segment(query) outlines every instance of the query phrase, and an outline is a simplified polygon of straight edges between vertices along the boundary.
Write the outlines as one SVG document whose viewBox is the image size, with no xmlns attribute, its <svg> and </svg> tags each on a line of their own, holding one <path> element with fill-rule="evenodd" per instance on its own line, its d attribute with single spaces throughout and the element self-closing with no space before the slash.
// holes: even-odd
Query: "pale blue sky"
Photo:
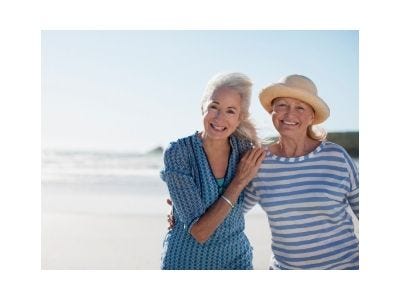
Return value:
<svg viewBox="0 0 400 300">
<path fill-rule="evenodd" d="M 42 144 L 44 148 L 133 151 L 145 151 L 160 144 L 164 146 L 171 140 L 188 135 L 201 128 L 200 97 L 209 78 L 219 71 L 238 71 L 247 74 L 254 82 L 251 111 L 262 136 L 275 134 L 270 119 L 258 102 L 258 93 L 267 84 L 278 81 L 283 76 L 294 73 L 306 75 L 315 81 L 321 96 L 331 107 L 331 116 L 322 126 L 329 131 L 358 130 L 358 31 L 42 31 Z"/>
</svg>

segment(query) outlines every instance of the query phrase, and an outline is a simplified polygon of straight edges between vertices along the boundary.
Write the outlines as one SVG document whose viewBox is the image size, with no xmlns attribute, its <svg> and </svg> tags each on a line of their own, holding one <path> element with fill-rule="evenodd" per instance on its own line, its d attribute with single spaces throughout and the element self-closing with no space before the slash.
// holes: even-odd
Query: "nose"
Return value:
<svg viewBox="0 0 400 300">
<path fill-rule="evenodd" d="M 217 117 L 217 119 L 222 117 L 223 114 L 222 113 L 220 110 L 217 110 L 215 117 L 216 119 Z"/>
<path fill-rule="evenodd" d="M 291 106 L 288 106 L 285 112 L 285 115 L 289 115 L 289 116 L 295 113 L 295 107 Z"/>
</svg>

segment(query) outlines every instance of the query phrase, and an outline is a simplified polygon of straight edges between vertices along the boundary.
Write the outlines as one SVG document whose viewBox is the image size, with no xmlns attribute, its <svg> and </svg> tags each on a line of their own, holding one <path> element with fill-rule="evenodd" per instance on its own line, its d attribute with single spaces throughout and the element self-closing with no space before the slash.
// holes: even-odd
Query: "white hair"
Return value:
<svg viewBox="0 0 400 300">
<path fill-rule="evenodd" d="M 326 140 L 327 136 L 327 132 L 322 127 L 315 125 L 310 125 L 307 129 L 307 136 L 313 140 L 322 141 Z"/>
<path fill-rule="evenodd" d="M 247 139 L 257 146 L 259 143 L 259 139 L 257 135 L 256 129 L 253 123 L 250 119 L 249 106 L 250 108 L 251 93 L 252 83 L 249 77 L 241 73 L 234 72 L 236 73 L 220 73 L 213 76 L 207 84 L 201 102 L 202 113 L 205 113 L 209 104 L 212 100 L 212 98 L 216 91 L 222 88 L 228 88 L 237 91 L 241 97 L 241 102 L 240 123 L 236 130 L 233 134 L 242 139 Z"/>
</svg>

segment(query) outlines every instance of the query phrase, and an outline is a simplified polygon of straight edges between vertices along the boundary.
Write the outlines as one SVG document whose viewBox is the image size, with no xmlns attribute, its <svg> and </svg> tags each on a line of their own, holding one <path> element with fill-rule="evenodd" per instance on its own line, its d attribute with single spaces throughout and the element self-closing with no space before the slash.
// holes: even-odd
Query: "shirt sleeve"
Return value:
<svg viewBox="0 0 400 300">
<path fill-rule="evenodd" d="M 346 199 L 355 215 L 359 218 L 359 174 L 358 169 L 351 157 L 347 155 L 345 157 L 349 174 L 349 178 L 350 186 L 348 193 L 346 195 Z"/>
<path fill-rule="evenodd" d="M 178 218 L 184 225 L 187 230 L 190 231 L 191 227 L 206 210 L 204 203 L 201 198 L 199 189 L 194 180 L 192 173 L 191 162 L 187 151 L 182 143 L 172 143 L 166 150 L 164 156 L 164 168 L 161 172 L 161 179 L 166 182 L 174 208 L 174 217 Z"/>
<path fill-rule="evenodd" d="M 246 213 L 258 203 L 259 203 L 261 199 L 258 195 L 254 185 L 253 181 L 251 181 L 246 188 L 244 192 L 244 201 L 243 212 Z"/>
</svg>

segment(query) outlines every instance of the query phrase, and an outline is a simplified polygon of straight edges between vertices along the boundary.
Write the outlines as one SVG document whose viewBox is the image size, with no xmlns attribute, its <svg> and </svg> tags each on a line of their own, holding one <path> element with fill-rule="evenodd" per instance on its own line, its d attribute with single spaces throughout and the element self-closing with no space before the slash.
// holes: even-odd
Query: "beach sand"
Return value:
<svg viewBox="0 0 400 300">
<path fill-rule="evenodd" d="M 113 214 L 115 215 L 85 213 L 51 212 L 42 212 L 42 269 L 89 269 L 93 270 L 106 269 L 155 270 L 159 269 L 162 243 L 167 227 L 165 215 Z M 258 213 L 250 213 L 246 218 L 246 232 L 254 249 L 254 256 L 253 263 L 255 269 L 267 269 L 270 255 L 270 238 L 265 215 Z"/>
<path fill-rule="evenodd" d="M 160 269 L 160 259 L 163 240 L 167 231 L 167 222 L 166 218 L 169 208 L 165 201 L 168 196 L 166 190 L 161 190 L 161 183 L 158 189 L 154 180 L 153 188 L 148 191 L 135 186 L 128 189 L 123 186 L 107 186 L 97 185 L 93 186 L 63 185 L 42 184 L 42 234 L 41 238 L 42 252 L 42 269 L 79 269 L 156 270 Z M 260 206 L 255 206 L 245 217 L 245 231 L 253 248 L 253 267 L 257 270 L 268 270 L 271 253 L 271 237 L 266 216 Z M 355 228 L 358 235 L 358 221 L 355 219 Z"/>
</svg>

